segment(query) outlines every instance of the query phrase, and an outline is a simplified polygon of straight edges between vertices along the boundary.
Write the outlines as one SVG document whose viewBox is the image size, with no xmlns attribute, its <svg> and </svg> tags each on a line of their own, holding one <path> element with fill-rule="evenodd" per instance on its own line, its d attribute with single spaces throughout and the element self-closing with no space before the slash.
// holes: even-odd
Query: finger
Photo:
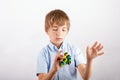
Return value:
<svg viewBox="0 0 120 80">
<path fill-rule="evenodd" d="M 96 41 L 92 47 L 93 48 L 95 49 L 97 46 L 98 42 Z"/>
<path fill-rule="evenodd" d="M 61 49 L 59 52 L 58 50 L 57 57 L 59 57 L 61 55 L 62 51 Z"/>
<path fill-rule="evenodd" d="M 64 55 L 62 54 L 60 54 L 59 57 L 64 57 Z"/>
<path fill-rule="evenodd" d="M 58 57 L 63 57 L 62 50 L 60 51 L 58 51 Z"/>
<path fill-rule="evenodd" d="M 98 49 L 98 51 L 102 50 L 103 48 L 102 44 Z"/>
<path fill-rule="evenodd" d="M 98 52 L 98 56 L 100 56 L 104 54 L 104 52 L 100 52 L 99 54 Z"/>
<path fill-rule="evenodd" d="M 60 60 L 64 58 L 63 57 L 65 56 L 61 55 L 59 57 Z"/>
<path fill-rule="evenodd" d="M 61 49 L 59 52 L 58 50 L 58 53 L 56 55 L 55 60 L 59 60 L 59 56 L 61 55 L 62 51 Z"/>
<path fill-rule="evenodd" d="M 101 43 L 99 43 L 96 48 L 97 50 L 101 47 Z"/>
<path fill-rule="evenodd" d="M 62 53 L 61 55 L 62 51 L 63 50 L 58 51 L 57 58 L 57 60 L 61 60 L 63 58 L 63 54 Z"/>
</svg>

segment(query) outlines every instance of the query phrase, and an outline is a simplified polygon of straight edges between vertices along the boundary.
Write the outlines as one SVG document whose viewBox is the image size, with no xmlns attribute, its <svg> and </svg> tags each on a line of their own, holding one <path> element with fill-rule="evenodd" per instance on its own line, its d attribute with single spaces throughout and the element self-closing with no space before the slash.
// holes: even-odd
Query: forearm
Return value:
<svg viewBox="0 0 120 80">
<path fill-rule="evenodd" d="M 47 73 L 47 74 L 40 78 L 39 76 L 39 80 L 53 80 L 54 77 L 57 71 L 56 71 L 53 69 L 51 69 L 50 72 Z"/>
<path fill-rule="evenodd" d="M 87 63 L 85 72 L 84 79 L 85 80 L 90 80 L 90 78 L 92 74 L 93 62 L 93 60 L 88 60 Z"/>
</svg>

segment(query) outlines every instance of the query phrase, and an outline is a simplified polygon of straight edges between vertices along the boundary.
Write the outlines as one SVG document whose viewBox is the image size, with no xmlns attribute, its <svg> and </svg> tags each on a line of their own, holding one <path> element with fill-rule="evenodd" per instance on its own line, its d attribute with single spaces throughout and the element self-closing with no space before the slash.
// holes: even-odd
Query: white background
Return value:
<svg viewBox="0 0 120 80">
<path fill-rule="evenodd" d="M 119 80 L 120 78 L 120 59 L 119 61 L 120 53 L 120 4 L 120 0 L 0 0 L 0 80 L 37 80 L 36 73 L 36 62 L 37 56 L 41 48 L 45 46 L 49 41 L 48 37 L 44 31 L 44 19 L 46 14 L 50 11 L 54 9 L 61 9 L 67 13 L 70 18 L 71 22 L 71 28 L 67 38 L 66 39 L 70 42 L 80 47 L 80 48 L 85 54 L 85 49 L 87 45 L 91 45 L 96 41 L 97 41 L 101 42 L 104 46 L 104 50 L 105 54 L 102 56 L 95 59 L 93 72 L 92 76 L 92 80 Z"/>
</svg>

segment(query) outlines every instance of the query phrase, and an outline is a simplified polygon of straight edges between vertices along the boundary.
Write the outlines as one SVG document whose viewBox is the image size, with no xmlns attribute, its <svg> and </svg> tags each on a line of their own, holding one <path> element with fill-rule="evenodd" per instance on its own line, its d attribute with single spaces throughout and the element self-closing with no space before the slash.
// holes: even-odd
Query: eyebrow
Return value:
<svg viewBox="0 0 120 80">
<path fill-rule="evenodd" d="M 52 27 L 53 29 L 57 29 L 59 27 Z M 62 29 L 67 29 L 67 27 L 62 27 Z"/>
<path fill-rule="evenodd" d="M 54 26 L 51 28 L 58 28 L 58 26 Z M 64 28 L 68 28 L 66 27 L 61 27 Z"/>
</svg>

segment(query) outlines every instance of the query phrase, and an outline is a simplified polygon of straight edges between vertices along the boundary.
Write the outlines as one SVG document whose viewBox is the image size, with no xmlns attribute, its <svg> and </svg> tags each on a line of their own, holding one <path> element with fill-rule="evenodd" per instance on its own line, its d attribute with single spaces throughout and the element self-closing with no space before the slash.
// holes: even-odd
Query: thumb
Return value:
<svg viewBox="0 0 120 80">
<path fill-rule="evenodd" d="M 57 61 L 60 56 L 62 52 L 62 50 L 58 51 L 58 53 L 56 55 L 56 59 Z"/>
<path fill-rule="evenodd" d="M 62 51 L 63 50 L 58 51 L 58 55 L 59 55 L 63 52 Z"/>
<path fill-rule="evenodd" d="M 90 49 L 89 45 L 88 47 L 87 45 L 86 51 L 87 55 Z"/>
<path fill-rule="evenodd" d="M 58 51 L 57 55 L 59 58 L 62 54 L 62 50 L 61 50 L 59 51 Z"/>
</svg>

